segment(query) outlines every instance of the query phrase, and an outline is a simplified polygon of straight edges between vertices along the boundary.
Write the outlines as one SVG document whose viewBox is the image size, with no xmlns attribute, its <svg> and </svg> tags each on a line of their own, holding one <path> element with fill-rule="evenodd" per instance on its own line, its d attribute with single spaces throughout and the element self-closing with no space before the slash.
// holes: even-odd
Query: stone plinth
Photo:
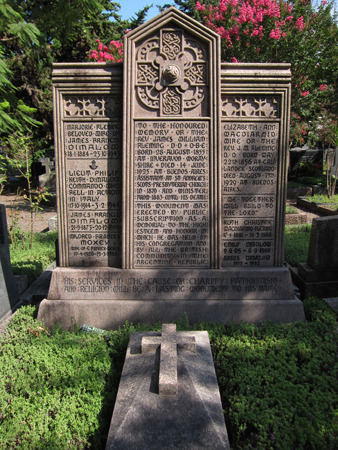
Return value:
<svg viewBox="0 0 338 450">
<path fill-rule="evenodd" d="M 177 395 L 158 395 L 159 350 L 150 354 L 141 352 L 142 339 L 156 337 L 160 339 L 161 333 L 131 333 L 131 334 L 107 442 L 106 450 L 154 449 L 195 449 L 230 450 L 216 377 L 207 332 L 176 332 L 177 338 L 182 341 L 195 338 L 196 344 L 196 353 L 178 348 L 177 353 Z"/>
<path fill-rule="evenodd" d="M 298 265 L 298 271 L 294 270 L 292 275 L 295 282 L 300 287 L 303 298 L 309 295 L 315 295 L 321 297 L 334 296 L 338 294 L 338 217 L 332 216 L 330 217 L 324 217 L 313 219 L 308 254 L 307 263 L 302 263 Z"/>
</svg>

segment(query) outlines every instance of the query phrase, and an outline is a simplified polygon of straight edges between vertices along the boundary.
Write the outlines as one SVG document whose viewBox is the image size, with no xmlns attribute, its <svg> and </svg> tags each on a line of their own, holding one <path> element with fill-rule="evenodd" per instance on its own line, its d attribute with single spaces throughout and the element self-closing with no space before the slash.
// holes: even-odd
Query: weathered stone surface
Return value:
<svg viewBox="0 0 338 450">
<path fill-rule="evenodd" d="M 82 302 L 111 301 L 115 317 L 144 321 L 165 320 L 171 306 L 175 305 L 173 316 L 186 312 L 193 318 L 202 319 L 206 309 L 209 320 L 226 321 L 228 317 L 256 322 L 263 320 L 297 320 L 303 317 L 301 303 L 295 299 L 289 274 L 284 266 L 284 222 L 291 72 L 289 64 L 220 64 L 219 36 L 174 8 L 170 8 L 125 36 L 123 126 L 121 120 L 122 66 L 116 65 L 78 64 L 56 64 L 53 71 L 54 95 L 56 102 L 56 137 L 58 176 L 58 212 L 61 267 L 54 271 L 48 296 L 49 301 L 66 301 L 58 305 L 65 311 L 74 311 L 66 302 L 77 301 L 74 313 L 77 318 L 94 308 Z M 274 301 L 284 301 L 290 313 L 276 315 Z M 41 308 L 49 318 L 54 304 Z M 136 300 L 143 312 L 148 311 L 148 317 L 135 311 Z M 156 313 L 148 309 L 151 301 L 157 301 Z M 114 319 L 110 325 L 120 322 Z"/>
<path fill-rule="evenodd" d="M 6 318 L 8 314 L 10 314 L 14 312 L 20 304 L 20 299 L 18 289 L 13 274 L 10 262 L 10 257 L 8 235 L 6 215 L 6 209 L 5 205 L 0 205 L 0 321 Z"/>
<path fill-rule="evenodd" d="M 194 337 L 178 337 L 176 330 L 176 324 L 162 324 L 162 333 L 160 337 L 146 336 L 142 337 L 141 348 L 142 353 L 147 353 L 154 352 L 158 347 L 160 350 L 159 372 L 158 391 L 159 395 L 176 395 L 178 390 L 177 373 L 177 348 L 196 352 L 196 343 Z"/>
<path fill-rule="evenodd" d="M 213 250 L 213 208 L 216 185 L 210 170 L 216 163 L 219 137 L 219 88 L 220 42 L 219 36 L 192 20 L 187 21 L 187 17 L 175 8 L 170 8 L 166 12 L 126 35 L 124 49 L 125 72 L 124 89 L 124 104 L 131 106 L 124 109 L 124 125 L 125 129 L 124 154 L 125 167 L 124 176 L 124 220 L 128 226 L 124 241 L 123 268 L 208 268 L 217 267 Z"/>
<path fill-rule="evenodd" d="M 112 420 L 107 441 L 106 450 L 139 449 L 202 449 L 223 450 L 230 449 L 227 434 L 207 332 L 178 332 L 177 336 L 183 340 L 187 337 L 196 339 L 196 353 L 178 349 L 178 390 L 177 395 L 159 396 L 157 382 L 158 374 L 159 353 L 147 354 L 141 353 L 141 344 L 143 336 L 156 336 L 160 333 L 132 333 L 130 339 Z"/>
<path fill-rule="evenodd" d="M 93 69 L 93 64 L 87 63 L 77 66 L 69 63 L 56 65 L 53 71 L 53 86 L 56 103 L 56 157 L 58 180 L 57 198 L 58 202 L 59 240 L 59 257 L 61 266 L 110 266 L 121 267 L 122 200 L 122 119 L 121 64 L 107 65 Z"/>
<path fill-rule="evenodd" d="M 309 247 L 307 263 L 312 269 L 319 270 L 334 269 L 338 270 L 338 216 L 333 216 L 329 217 L 324 217 L 313 219 Z"/>
<path fill-rule="evenodd" d="M 163 300 L 167 299 L 176 300 L 204 300 L 211 299 L 227 301 L 232 300 L 254 300 L 258 298 L 262 300 L 275 299 L 294 299 L 294 295 L 289 271 L 284 267 L 279 268 L 271 267 L 263 270 L 259 268 L 245 268 L 221 270 L 211 269 L 207 270 L 185 269 L 176 270 L 132 269 L 127 270 L 111 268 L 58 268 L 54 270 L 48 295 L 48 299 L 53 300 L 63 299 L 68 300 L 110 300 Z"/>
<path fill-rule="evenodd" d="M 43 300 L 39 306 L 38 320 L 44 320 L 46 326 L 52 328 L 59 322 L 64 330 L 71 330 L 74 322 L 80 327 L 85 324 L 108 330 L 112 330 L 122 326 L 127 321 L 134 323 L 146 323 L 151 324 L 168 321 L 175 321 L 187 314 L 189 323 L 197 323 L 201 321 L 220 323 L 232 322 L 237 323 L 244 322 L 260 324 L 263 320 L 281 323 L 286 323 L 304 320 L 304 314 L 302 302 L 296 298 L 291 300 L 275 300 L 271 299 L 261 300 L 175 300 L 112 300 Z"/>
</svg>

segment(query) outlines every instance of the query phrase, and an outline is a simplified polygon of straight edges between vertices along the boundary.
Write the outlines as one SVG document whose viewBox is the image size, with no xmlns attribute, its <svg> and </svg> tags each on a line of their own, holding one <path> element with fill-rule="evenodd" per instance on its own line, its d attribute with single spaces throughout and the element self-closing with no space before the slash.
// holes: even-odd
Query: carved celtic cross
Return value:
<svg viewBox="0 0 338 450">
<path fill-rule="evenodd" d="M 142 353 L 149 353 L 155 350 L 160 346 L 160 359 L 159 382 L 159 395 L 176 395 L 178 390 L 177 375 L 177 347 L 196 353 L 196 348 L 195 337 L 186 336 L 184 337 L 178 336 L 176 332 L 176 324 L 162 324 L 162 336 L 148 336 L 142 337 Z"/>
</svg>

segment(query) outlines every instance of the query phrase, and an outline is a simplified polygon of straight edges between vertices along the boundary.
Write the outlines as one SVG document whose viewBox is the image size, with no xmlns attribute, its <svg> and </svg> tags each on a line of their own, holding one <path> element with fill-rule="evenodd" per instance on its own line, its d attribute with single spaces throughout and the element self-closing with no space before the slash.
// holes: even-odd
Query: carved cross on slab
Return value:
<svg viewBox="0 0 338 450">
<path fill-rule="evenodd" d="M 162 324 L 162 336 L 146 336 L 142 337 L 142 353 L 149 353 L 155 350 L 160 346 L 160 357 L 159 380 L 159 395 L 176 395 L 178 390 L 177 375 L 177 347 L 196 353 L 196 346 L 195 337 L 185 336 L 184 338 L 176 334 L 176 324 Z"/>
</svg>

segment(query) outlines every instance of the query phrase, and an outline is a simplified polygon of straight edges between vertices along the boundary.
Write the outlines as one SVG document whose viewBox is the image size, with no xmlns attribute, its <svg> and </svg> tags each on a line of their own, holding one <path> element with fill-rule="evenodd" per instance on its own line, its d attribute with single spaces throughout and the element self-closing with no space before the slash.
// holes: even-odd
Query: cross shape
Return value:
<svg viewBox="0 0 338 450">
<path fill-rule="evenodd" d="M 195 337 L 191 336 L 178 336 L 176 332 L 176 324 L 162 324 L 162 336 L 143 336 L 141 345 L 142 349 L 142 353 L 149 353 L 155 350 L 160 346 L 160 358 L 159 381 L 159 395 L 176 395 L 178 390 L 177 375 L 177 347 L 196 353 L 196 346 Z"/>
</svg>

